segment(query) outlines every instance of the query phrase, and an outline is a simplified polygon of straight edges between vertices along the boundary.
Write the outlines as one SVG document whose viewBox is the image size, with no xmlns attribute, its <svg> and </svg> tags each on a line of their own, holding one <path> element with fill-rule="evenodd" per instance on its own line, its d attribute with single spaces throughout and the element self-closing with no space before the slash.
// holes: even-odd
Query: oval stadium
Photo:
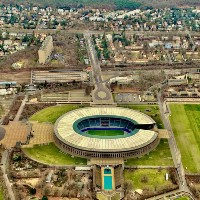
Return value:
<svg viewBox="0 0 200 200">
<path fill-rule="evenodd" d="M 138 157 L 149 152 L 156 147 L 159 142 L 158 133 L 154 131 L 156 127 L 156 124 L 154 120 L 148 116 L 140 112 L 130 109 L 118 107 L 87 107 L 68 112 L 60 117 L 56 122 L 54 129 L 54 134 L 56 145 L 65 152 L 72 154 L 72 155 L 89 158 L 119 158 Z"/>
</svg>

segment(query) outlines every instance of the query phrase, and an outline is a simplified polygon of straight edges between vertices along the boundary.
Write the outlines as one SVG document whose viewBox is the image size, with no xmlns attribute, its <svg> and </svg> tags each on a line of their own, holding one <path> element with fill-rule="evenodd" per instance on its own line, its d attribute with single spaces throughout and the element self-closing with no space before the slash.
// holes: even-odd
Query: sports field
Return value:
<svg viewBox="0 0 200 200">
<path fill-rule="evenodd" d="M 200 173 L 200 105 L 194 104 L 170 104 L 170 108 L 171 112 L 170 120 L 176 140 L 179 149 L 181 153 L 183 165 L 186 171 L 187 172 L 196 173 Z"/>
<path fill-rule="evenodd" d="M 88 130 L 87 133 L 91 135 L 106 136 L 111 136 L 124 135 L 124 132 L 121 130 Z"/>
</svg>

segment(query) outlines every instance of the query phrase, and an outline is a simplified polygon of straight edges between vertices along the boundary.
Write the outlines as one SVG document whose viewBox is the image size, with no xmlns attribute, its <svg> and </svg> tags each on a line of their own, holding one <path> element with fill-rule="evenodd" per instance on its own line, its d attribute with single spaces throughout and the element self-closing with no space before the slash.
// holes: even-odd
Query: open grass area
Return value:
<svg viewBox="0 0 200 200">
<path fill-rule="evenodd" d="M 108 200 L 108 198 L 105 194 L 101 193 L 97 193 L 97 199 L 100 200 Z"/>
<path fill-rule="evenodd" d="M 125 165 L 129 166 L 140 165 L 160 166 L 173 166 L 173 161 L 172 159 L 170 150 L 169 145 L 167 139 L 161 139 L 159 144 L 156 149 L 152 151 L 147 155 L 145 155 L 140 158 L 133 158 L 127 159 L 127 162 L 125 162 Z"/>
<path fill-rule="evenodd" d="M 88 130 L 88 132 L 87 133 L 91 135 L 106 136 L 111 136 L 124 135 L 124 132 L 121 130 Z"/>
<path fill-rule="evenodd" d="M 115 194 L 110 198 L 109 194 L 107 197 L 106 194 L 101 193 L 97 193 L 97 196 L 98 200 L 120 200 L 120 193 L 117 193 Z"/>
<path fill-rule="evenodd" d="M 183 165 L 186 171 L 187 172 L 196 173 L 200 173 L 200 105 L 194 104 L 170 104 L 170 108 L 171 112 L 170 120 L 176 140 L 179 149 L 181 153 Z"/>
<path fill-rule="evenodd" d="M 158 105 L 131 105 L 125 104 L 127 105 L 119 105 L 122 107 L 131 108 L 129 109 L 137 110 L 148 115 L 149 116 L 153 119 L 154 119 L 156 123 L 158 128 L 164 128 L 163 122 L 162 122 L 160 113 Z"/>
<path fill-rule="evenodd" d="M 0 119 L 3 114 L 3 107 L 0 103 Z"/>
<path fill-rule="evenodd" d="M 120 197 L 120 193 L 117 193 L 111 197 L 111 200 L 120 200 L 121 198 Z"/>
<path fill-rule="evenodd" d="M 166 173 L 168 173 L 166 169 L 159 170 L 157 169 L 125 169 L 124 172 L 124 178 L 126 181 L 128 180 L 132 181 L 134 189 L 140 189 L 144 190 L 145 189 L 153 192 L 156 191 L 161 190 L 159 189 L 165 188 L 172 184 L 170 180 L 166 181 L 165 178 Z"/>
<path fill-rule="evenodd" d="M 66 105 L 61 105 L 53 106 L 43 109 L 40 111 L 31 116 L 30 121 L 36 121 L 41 122 L 39 123 L 46 122 L 55 123 L 58 118 L 67 112 L 69 112 L 69 111 L 83 107 L 85 106 L 81 105 L 75 105 L 70 104 Z"/>
<path fill-rule="evenodd" d="M 0 186 L 0 200 L 4 200 L 4 192 L 2 186 Z"/>
<path fill-rule="evenodd" d="M 190 200 L 190 198 L 186 196 L 182 196 L 184 197 L 180 197 L 175 200 Z"/>
<path fill-rule="evenodd" d="M 50 143 L 49 145 L 45 145 L 39 146 L 41 145 L 36 145 L 32 148 L 23 148 L 23 150 L 26 154 L 26 155 L 35 160 L 41 163 L 55 165 L 83 165 L 87 164 L 87 160 L 83 158 L 76 157 L 72 157 L 71 155 L 61 152 L 61 150 L 56 147 L 54 143 Z"/>
</svg>

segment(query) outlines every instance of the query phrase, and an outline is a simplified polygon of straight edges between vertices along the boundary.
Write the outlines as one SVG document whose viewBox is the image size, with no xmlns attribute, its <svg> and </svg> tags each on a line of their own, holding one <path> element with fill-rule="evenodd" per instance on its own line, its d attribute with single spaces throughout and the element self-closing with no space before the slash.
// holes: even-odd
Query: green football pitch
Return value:
<svg viewBox="0 0 200 200">
<path fill-rule="evenodd" d="M 171 103 L 170 106 L 171 113 L 170 120 L 176 140 L 177 143 L 180 150 L 182 159 L 183 165 L 185 168 L 186 172 L 199 173 L 200 171 L 200 117 L 200 105 L 194 104 L 175 104 Z"/>
<path fill-rule="evenodd" d="M 86 132 L 91 135 L 106 136 L 113 136 L 124 135 L 124 132 L 121 130 L 90 130 Z"/>
</svg>

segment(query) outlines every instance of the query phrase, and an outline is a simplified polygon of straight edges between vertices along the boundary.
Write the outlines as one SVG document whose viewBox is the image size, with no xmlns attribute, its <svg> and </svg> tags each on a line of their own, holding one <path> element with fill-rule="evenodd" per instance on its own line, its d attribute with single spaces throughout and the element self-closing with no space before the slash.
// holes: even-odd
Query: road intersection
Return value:
<svg viewBox="0 0 200 200">
<path fill-rule="evenodd" d="M 102 76 L 100 64 L 97 57 L 96 52 L 94 47 L 93 42 L 91 38 L 90 32 L 86 32 L 84 35 L 86 41 L 87 47 L 88 52 L 92 69 L 93 75 L 93 79 L 95 87 L 95 88 L 92 92 L 92 97 L 93 101 L 92 105 L 116 105 L 114 102 L 112 94 L 108 87 L 106 85 L 105 81 L 103 81 Z"/>
</svg>

